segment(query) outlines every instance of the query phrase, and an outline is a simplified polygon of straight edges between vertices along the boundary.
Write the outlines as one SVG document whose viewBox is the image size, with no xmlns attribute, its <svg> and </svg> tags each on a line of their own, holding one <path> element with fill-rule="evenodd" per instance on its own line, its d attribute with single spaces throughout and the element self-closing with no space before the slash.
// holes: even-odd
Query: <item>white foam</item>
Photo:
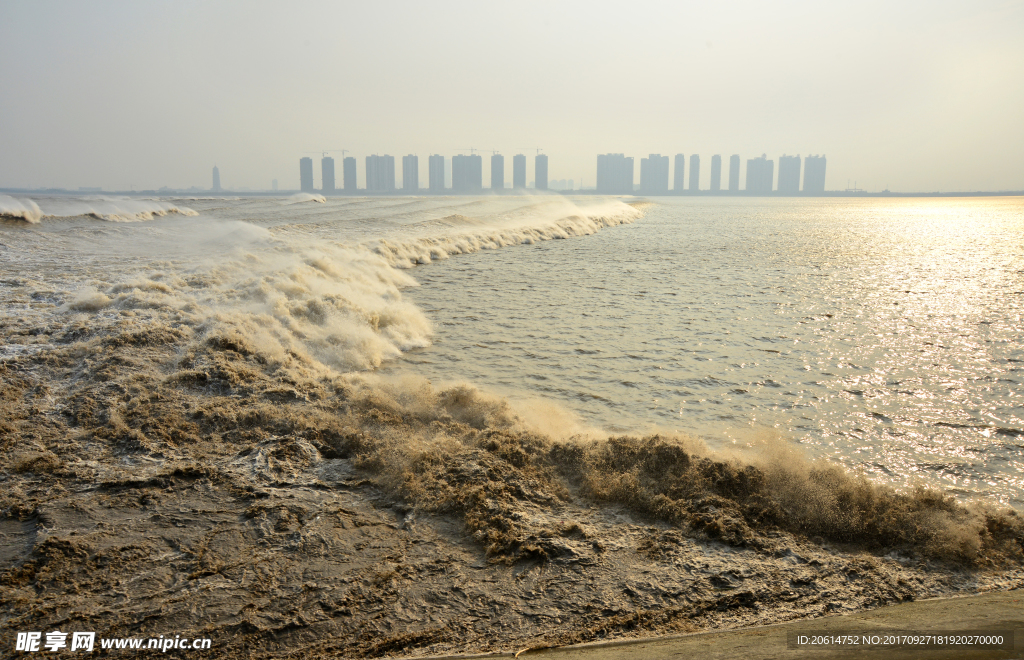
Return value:
<svg viewBox="0 0 1024 660">
<path fill-rule="evenodd" d="M 154 313 L 187 323 L 202 335 L 232 337 L 273 362 L 346 372 L 372 369 L 410 349 L 430 345 L 432 325 L 423 311 L 403 298 L 401 290 L 418 284 L 403 268 L 456 254 L 593 233 L 604 227 L 630 222 L 642 213 L 619 202 L 595 204 L 583 209 L 560 198 L 550 201 L 499 204 L 457 199 L 442 211 L 441 222 L 421 221 L 391 227 L 390 240 L 378 239 L 350 246 L 327 238 L 336 225 L 312 234 L 294 231 L 273 231 L 238 220 L 184 223 L 155 235 L 156 245 L 138 236 L 132 244 L 154 259 L 186 254 L 185 261 L 162 262 L 161 270 L 131 271 L 104 285 L 93 281 L 70 297 L 63 310 L 74 313 Z M 477 217 L 464 215 L 476 209 Z"/>
<path fill-rule="evenodd" d="M 368 245 L 395 267 L 407 268 L 459 254 L 466 254 L 483 250 L 593 234 L 604 228 L 632 222 L 643 215 L 642 211 L 621 202 L 610 200 L 605 202 L 582 208 L 567 202 L 516 209 L 509 213 L 492 218 L 487 222 L 474 221 L 461 215 L 445 217 L 441 220 L 421 224 L 436 230 L 436 235 L 372 241 Z"/>
<path fill-rule="evenodd" d="M 4 217 L 20 219 L 33 224 L 39 223 L 43 214 L 38 205 L 30 199 L 21 200 L 5 195 L 0 195 L 0 217 Z"/>
<path fill-rule="evenodd" d="M 0 215 L 18 216 L 19 209 L 28 209 L 27 214 L 20 216 L 32 223 L 38 222 L 43 219 L 88 216 L 98 219 L 113 222 L 130 222 L 145 221 L 170 214 L 177 214 L 185 216 L 195 216 L 199 214 L 191 209 L 155 199 L 110 197 L 101 196 L 87 197 L 51 197 L 41 198 L 36 201 L 30 199 L 18 200 L 5 196 L 0 196 Z"/>
<path fill-rule="evenodd" d="M 283 204 L 292 204 L 308 202 L 325 203 L 326 199 L 323 195 L 317 194 L 306 193 L 297 193 L 288 197 L 283 200 Z"/>
</svg>

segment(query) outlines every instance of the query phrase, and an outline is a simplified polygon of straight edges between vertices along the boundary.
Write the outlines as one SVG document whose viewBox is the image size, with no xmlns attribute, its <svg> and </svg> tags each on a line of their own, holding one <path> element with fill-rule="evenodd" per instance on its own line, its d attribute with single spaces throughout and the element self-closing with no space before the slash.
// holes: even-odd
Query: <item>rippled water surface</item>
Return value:
<svg viewBox="0 0 1024 660">
<path fill-rule="evenodd" d="M 0 198 L 0 299 L 7 336 L 0 337 L 0 359 L 45 349 L 48 334 L 64 323 L 85 323 L 98 334 L 123 323 L 153 322 L 238 333 L 270 356 L 289 356 L 332 371 L 379 369 L 387 374 L 411 372 L 440 381 L 464 380 L 501 394 L 551 401 L 578 414 L 585 425 L 622 433 L 661 429 L 698 434 L 715 446 L 746 442 L 769 429 L 791 442 L 902 487 L 920 481 L 966 495 L 982 495 L 1024 508 L 1024 353 L 1020 320 L 1024 309 L 1024 201 L 1020 198 L 924 199 L 808 199 L 658 198 L 642 212 L 614 198 L 539 196 L 328 198 L 300 195 L 285 198 L 129 199 L 102 197 Z"/>
<path fill-rule="evenodd" d="M 433 345 L 407 354 L 388 371 L 412 370 L 437 379 L 462 378 L 506 394 L 546 397 L 578 412 L 587 422 L 615 431 L 661 428 L 696 433 L 716 443 L 747 439 L 764 428 L 901 486 L 919 479 L 965 494 L 986 494 L 1020 507 L 1024 502 L 1024 353 L 1021 324 L 1024 307 L 1024 199 L 904 199 L 659 199 L 642 220 L 582 238 L 480 252 L 418 267 L 411 273 L 422 284 L 405 295 L 425 310 L 434 325 Z"/>
</svg>

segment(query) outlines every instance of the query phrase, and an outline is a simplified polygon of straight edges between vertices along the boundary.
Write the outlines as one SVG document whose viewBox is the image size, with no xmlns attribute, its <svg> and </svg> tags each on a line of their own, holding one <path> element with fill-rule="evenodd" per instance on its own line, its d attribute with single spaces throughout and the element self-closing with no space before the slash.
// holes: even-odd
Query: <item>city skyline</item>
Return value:
<svg viewBox="0 0 1024 660">
<path fill-rule="evenodd" d="M 320 186 L 315 181 L 312 158 L 305 156 L 299 159 L 299 191 L 326 195 L 345 194 L 469 194 L 539 190 L 607 194 L 664 195 L 699 194 L 812 195 L 884 194 L 913 195 L 999 194 L 1021 195 L 1024 191 L 916 191 L 866 190 L 847 180 L 845 188 L 837 185 L 827 189 L 825 184 L 827 160 L 825 155 L 792 156 L 784 154 L 779 157 L 778 175 L 775 174 L 775 160 L 764 155 L 747 160 L 744 187 L 740 187 L 741 164 L 739 154 L 729 156 L 728 188 L 722 189 L 722 154 L 711 155 L 710 186 L 699 186 L 700 154 L 690 154 L 688 169 L 686 154 L 675 154 L 671 171 L 669 157 L 654 153 L 640 160 L 639 183 L 633 170 L 634 158 L 618 154 L 598 154 L 596 184 L 589 187 L 571 178 L 549 180 L 547 176 L 547 155 L 538 153 L 535 159 L 535 180 L 526 181 L 525 154 L 514 155 L 511 187 L 504 165 L 504 155 L 494 151 L 489 159 L 491 170 L 485 178 L 481 156 L 459 154 L 450 158 L 432 153 L 427 160 L 425 185 L 420 185 L 418 154 L 402 156 L 401 180 L 397 176 L 394 157 L 388 154 L 373 154 L 365 158 L 364 186 L 359 186 L 356 157 L 343 157 L 343 181 L 340 187 L 335 178 L 335 159 L 322 152 Z M 193 186 L 186 188 L 163 187 L 128 191 L 109 190 L 99 187 L 20 189 L 0 187 L 0 191 L 23 192 L 153 193 L 198 192 L 250 193 L 291 192 L 290 188 L 280 189 L 276 177 L 269 187 L 226 187 L 221 185 L 219 166 L 212 168 L 212 187 Z M 674 185 L 669 189 L 670 174 Z M 488 177 L 490 186 L 482 185 Z"/>
<path fill-rule="evenodd" d="M 894 191 L 1017 190 L 1024 188 L 1024 125 L 1018 118 L 1024 95 L 1024 7 L 1019 1 L 924 2 L 788 3 L 774 7 L 744 0 L 726 5 L 641 1 L 628 7 L 569 0 L 554 7 L 532 2 L 504 5 L 445 2 L 395 12 L 373 4 L 308 2 L 285 11 L 266 2 L 176 3 L 169 5 L 102 0 L 88 4 L 68 3 L 55 12 L 49 2 L 0 5 L 0 76 L 5 82 L 0 130 L 0 188 L 99 187 L 109 190 L 209 187 L 211 163 L 221 167 L 222 187 L 263 189 L 275 177 L 284 189 L 294 187 L 294 154 L 344 148 L 353 153 L 420 154 L 497 151 L 534 157 L 536 147 L 551 157 L 550 180 L 596 181 L 594 155 L 612 150 L 641 157 L 651 153 L 714 155 L 746 154 L 828 153 L 833 159 L 829 180 Z M 366 52 L 377 53 L 363 67 L 342 66 Z M 710 165 L 702 163 L 699 187 L 710 187 Z M 459 63 L 444 73 L 427 62 Z M 768 55 L 765 68 L 749 66 Z"/>
<path fill-rule="evenodd" d="M 577 189 L 574 179 L 551 180 L 550 190 L 593 192 L 600 194 L 672 195 L 697 193 L 772 194 L 788 195 L 863 192 L 858 189 L 825 188 L 827 158 L 823 155 L 794 156 L 785 154 L 779 156 L 778 177 L 775 173 L 775 161 L 766 154 L 747 160 L 745 186 L 740 190 L 741 160 L 739 154 L 729 156 L 728 189 L 722 190 L 722 154 L 715 154 L 710 158 L 711 166 L 709 187 L 700 187 L 700 154 L 690 154 L 688 167 L 686 154 L 679 153 L 670 161 L 668 156 L 653 154 L 640 159 L 639 180 L 637 184 L 633 158 L 620 153 L 597 155 L 595 185 L 587 188 L 582 181 Z M 386 154 L 366 157 L 367 186 L 361 189 L 353 185 L 345 186 L 345 192 L 420 194 L 424 192 L 462 194 L 547 188 L 547 155 L 539 154 L 535 157 L 535 179 L 526 183 L 526 158 L 524 154 L 513 155 L 512 187 L 507 184 L 504 153 L 492 152 L 488 177 L 483 174 L 483 158 L 477 154 L 459 154 L 448 159 L 444 155 L 432 154 L 428 161 L 428 187 L 419 186 L 419 158 L 411 153 L 402 158 L 402 185 L 371 183 L 378 179 L 395 182 L 394 158 Z M 303 191 L 334 194 L 333 160 L 324 152 L 322 188 L 317 189 L 311 179 L 311 160 L 307 157 L 300 158 L 300 179 Z M 444 174 L 449 163 L 454 173 L 446 183 Z M 215 166 L 214 190 L 219 189 L 219 173 Z M 351 172 L 351 181 L 355 181 L 355 173 Z M 489 178 L 489 186 L 482 185 Z M 674 161 L 674 172 L 669 168 Z M 345 159 L 354 163 L 354 157 Z M 669 187 L 670 177 L 674 185 Z"/>
</svg>

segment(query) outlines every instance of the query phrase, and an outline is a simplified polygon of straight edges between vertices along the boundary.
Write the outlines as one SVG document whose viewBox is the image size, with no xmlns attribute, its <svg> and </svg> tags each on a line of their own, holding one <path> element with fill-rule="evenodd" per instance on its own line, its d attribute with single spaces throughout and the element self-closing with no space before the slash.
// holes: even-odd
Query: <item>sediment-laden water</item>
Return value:
<svg viewBox="0 0 1024 660">
<path fill-rule="evenodd" d="M 457 198 L 329 198 L 299 194 L 289 198 L 152 199 L 0 197 L 0 336 L 0 612 L 4 630 L 92 630 L 109 637 L 197 634 L 211 638 L 220 657 L 377 656 L 528 647 L 775 621 L 861 609 L 926 596 L 1022 585 L 1024 522 L 1011 508 L 1021 502 L 1020 374 L 1021 201 L 666 200 L 656 203 L 561 196 Z"/>
<path fill-rule="evenodd" d="M 413 273 L 421 285 L 408 296 L 431 316 L 435 329 L 431 347 L 405 355 L 396 366 L 439 379 L 457 375 L 507 395 L 550 398 L 579 413 L 582 422 L 617 432 L 641 432 L 659 429 L 700 435 L 713 445 L 747 442 L 768 430 L 883 482 L 903 487 L 917 483 L 1024 507 L 1024 203 L 1021 199 L 907 200 L 665 198 L 646 212 L 643 221 L 581 241 L 547 243 L 431 264 Z"/>
</svg>

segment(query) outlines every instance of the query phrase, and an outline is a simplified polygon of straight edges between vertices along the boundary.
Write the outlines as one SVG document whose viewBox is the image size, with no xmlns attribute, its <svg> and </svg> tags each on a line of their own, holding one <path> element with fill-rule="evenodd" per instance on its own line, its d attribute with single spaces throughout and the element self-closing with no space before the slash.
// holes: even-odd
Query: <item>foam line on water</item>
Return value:
<svg viewBox="0 0 1024 660">
<path fill-rule="evenodd" d="M 179 319 L 211 341 L 227 341 L 277 365 L 341 372 L 372 369 L 408 350 L 429 346 L 433 334 L 431 323 L 422 310 L 402 297 L 402 289 L 418 285 L 413 277 L 402 271 L 416 264 L 480 250 L 590 234 L 607 227 L 634 221 L 643 211 L 619 202 L 594 204 L 585 209 L 559 199 L 554 202 L 531 203 L 461 221 L 414 223 L 390 240 L 379 239 L 352 246 L 318 236 L 267 231 L 254 225 L 243 241 L 232 238 L 226 244 L 222 223 L 196 223 L 172 235 L 161 234 L 160 254 L 173 253 L 171 242 L 187 242 L 191 253 L 208 255 L 190 266 L 167 262 L 164 269 L 123 277 L 112 283 L 95 282 L 67 295 L 63 310 L 72 313 L 98 314 L 106 310 L 129 314 L 143 313 Z M 207 243 L 218 245 L 217 249 L 204 249 Z"/>
<path fill-rule="evenodd" d="M 114 197 L 65 198 L 55 197 L 41 199 L 37 202 L 31 199 L 19 199 L 5 195 L 0 195 L 0 216 L 22 219 L 34 224 L 46 219 L 54 219 L 87 216 L 110 222 L 131 222 L 146 221 L 171 214 L 194 217 L 199 215 L 196 211 L 173 203 L 151 199 L 118 198 Z"/>
</svg>

